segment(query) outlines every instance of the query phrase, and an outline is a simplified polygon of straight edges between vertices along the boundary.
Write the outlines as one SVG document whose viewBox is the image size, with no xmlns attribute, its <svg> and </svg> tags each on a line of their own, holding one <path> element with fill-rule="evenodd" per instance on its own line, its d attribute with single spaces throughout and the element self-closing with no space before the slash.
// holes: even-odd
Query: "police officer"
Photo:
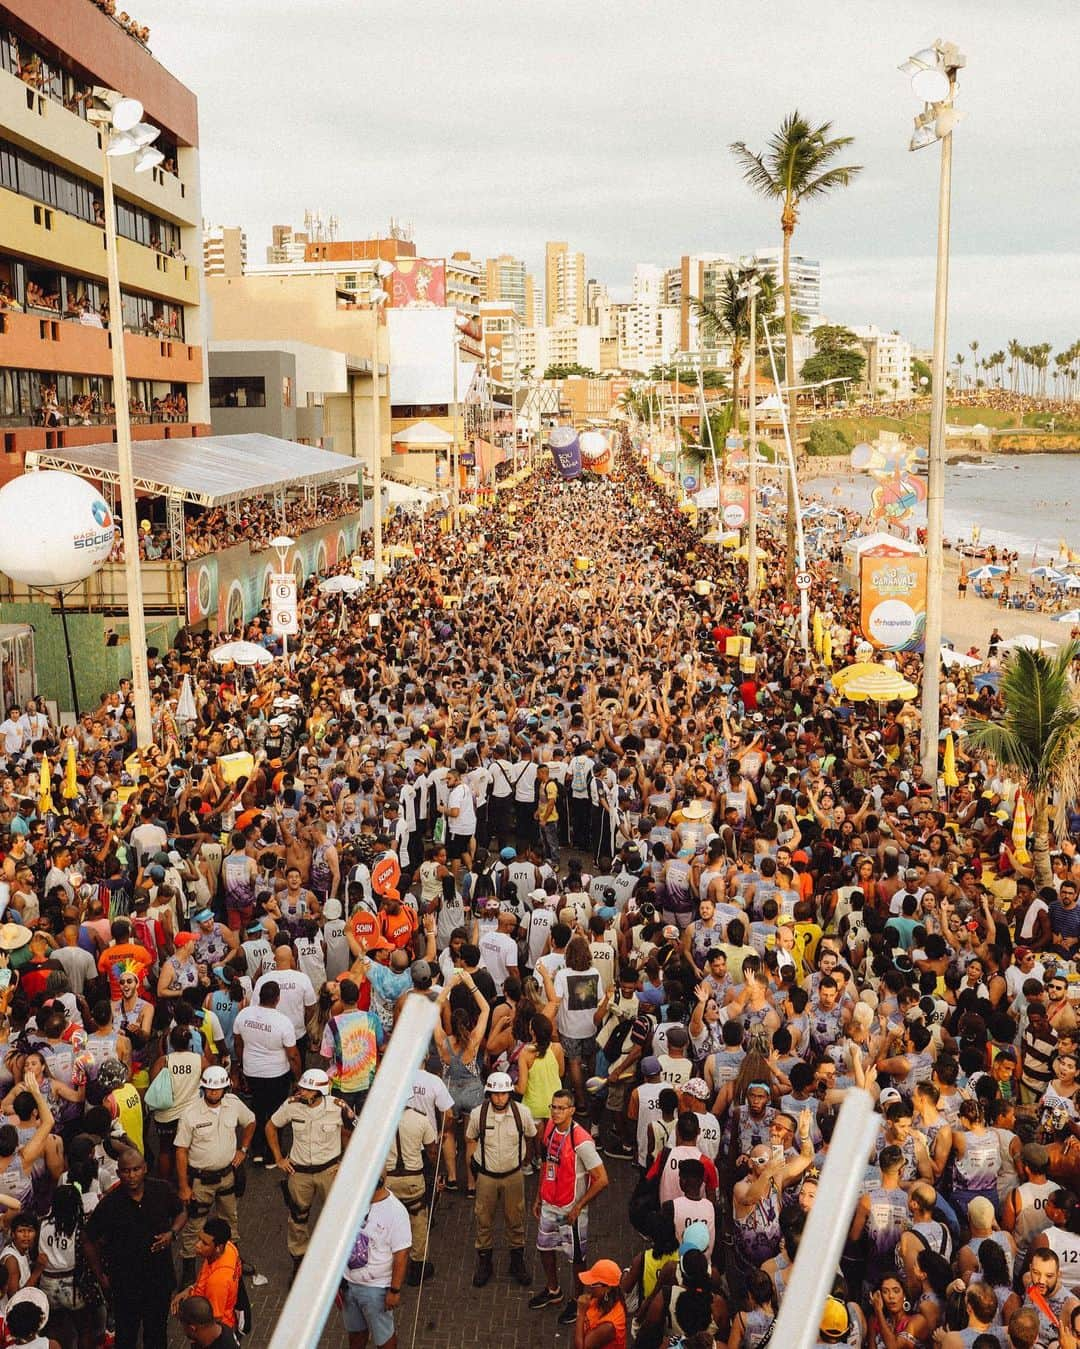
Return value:
<svg viewBox="0 0 1080 1349">
<path fill-rule="evenodd" d="M 255 1115 L 239 1098 L 228 1090 L 230 1083 L 228 1071 L 218 1066 L 210 1066 L 202 1072 L 199 1097 L 189 1104 L 179 1119 L 176 1137 L 176 1163 L 179 1197 L 188 1207 L 188 1221 L 181 1234 L 181 1250 L 185 1282 L 194 1278 L 195 1242 L 212 1210 L 228 1222 L 233 1241 L 239 1236 L 236 1194 L 236 1172 L 247 1156 L 255 1128 Z"/>
<path fill-rule="evenodd" d="M 427 1238 L 428 1232 L 424 1154 L 433 1166 L 437 1153 L 439 1136 L 422 1104 L 413 1100 L 406 1106 L 389 1150 L 385 1167 L 385 1182 L 387 1189 L 399 1199 L 409 1214 L 412 1242 L 407 1283 L 417 1287 L 422 1280 L 434 1274 L 434 1266 L 427 1258 Z"/>
<path fill-rule="evenodd" d="M 502 1206 L 510 1250 L 510 1275 L 525 1287 L 532 1281 L 524 1262 L 525 1224 L 524 1165 L 529 1153 L 529 1141 L 537 1134 L 536 1124 L 529 1109 L 513 1100 L 513 1082 L 507 1073 L 495 1072 L 488 1076 L 485 1086 L 485 1102 L 471 1111 L 466 1127 L 466 1159 L 476 1176 L 476 1197 L 475 1206 L 477 1263 L 472 1285 L 480 1287 L 488 1282 L 493 1272 L 494 1225 L 498 1207 Z"/>
<path fill-rule="evenodd" d="M 308 1246 L 311 1208 L 317 1194 L 325 1202 L 337 1173 L 341 1155 L 346 1141 L 346 1130 L 352 1126 L 354 1115 L 340 1100 L 330 1096 L 330 1078 L 322 1069 L 309 1069 L 301 1075 L 296 1092 L 276 1110 L 266 1124 L 267 1144 L 275 1163 L 285 1176 L 282 1188 L 288 1210 L 287 1245 L 296 1270 Z M 279 1131 L 287 1125 L 292 1126 L 292 1139 L 288 1157 L 282 1155 Z"/>
</svg>

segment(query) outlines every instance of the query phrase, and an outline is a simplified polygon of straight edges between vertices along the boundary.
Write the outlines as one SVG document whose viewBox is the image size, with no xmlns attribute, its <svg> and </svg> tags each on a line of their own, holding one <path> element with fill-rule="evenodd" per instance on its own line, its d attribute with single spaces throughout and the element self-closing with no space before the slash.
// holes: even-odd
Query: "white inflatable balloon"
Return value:
<svg viewBox="0 0 1080 1349">
<path fill-rule="evenodd" d="M 109 558 L 117 528 L 110 508 L 92 483 L 65 471 L 42 470 L 23 474 L 0 488 L 0 570 L 14 580 L 28 585 L 54 588 L 85 580 Z"/>
<path fill-rule="evenodd" d="M 588 430 L 580 434 L 579 441 L 581 449 L 582 459 L 586 461 L 599 459 L 608 453 L 609 447 L 608 439 L 602 432 L 595 430 Z"/>
</svg>

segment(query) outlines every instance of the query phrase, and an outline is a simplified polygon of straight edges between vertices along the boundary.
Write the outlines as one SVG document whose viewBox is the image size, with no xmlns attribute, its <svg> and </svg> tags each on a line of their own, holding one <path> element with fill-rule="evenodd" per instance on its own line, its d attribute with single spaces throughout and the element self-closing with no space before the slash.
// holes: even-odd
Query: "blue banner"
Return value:
<svg viewBox="0 0 1080 1349">
<path fill-rule="evenodd" d="M 548 444 L 555 460 L 556 465 L 563 479 L 570 480 L 580 476 L 582 469 L 581 447 L 574 427 L 556 427 L 551 431 Z"/>
</svg>

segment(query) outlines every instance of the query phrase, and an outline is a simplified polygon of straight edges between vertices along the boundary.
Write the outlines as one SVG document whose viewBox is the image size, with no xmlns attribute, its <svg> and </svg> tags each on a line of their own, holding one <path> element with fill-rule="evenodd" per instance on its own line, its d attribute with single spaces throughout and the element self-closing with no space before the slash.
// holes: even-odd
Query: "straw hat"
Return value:
<svg viewBox="0 0 1080 1349">
<path fill-rule="evenodd" d="M 682 808 L 681 814 L 684 819 L 694 821 L 710 818 L 713 812 L 713 807 L 708 803 L 697 800 Z"/>
<path fill-rule="evenodd" d="M 0 926 L 0 950 L 9 951 L 15 951 L 28 944 L 33 934 L 30 929 L 16 922 L 8 922 Z"/>
</svg>

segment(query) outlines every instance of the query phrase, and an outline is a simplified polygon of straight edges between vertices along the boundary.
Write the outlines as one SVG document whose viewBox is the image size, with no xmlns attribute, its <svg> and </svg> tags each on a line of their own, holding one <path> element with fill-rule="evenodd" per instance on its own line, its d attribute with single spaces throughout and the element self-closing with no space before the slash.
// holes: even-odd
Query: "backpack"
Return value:
<svg viewBox="0 0 1080 1349">
<path fill-rule="evenodd" d="M 150 951 L 152 956 L 152 964 L 156 964 L 160 954 L 157 947 L 153 921 L 146 918 L 133 917 L 132 922 L 133 936 L 136 941 Z"/>
<path fill-rule="evenodd" d="M 239 1337 L 246 1337 L 251 1333 L 253 1326 L 253 1312 L 250 1297 L 245 1278 L 241 1269 L 234 1311 L 236 1322 L 235 1330 Z"/>
</svg>

